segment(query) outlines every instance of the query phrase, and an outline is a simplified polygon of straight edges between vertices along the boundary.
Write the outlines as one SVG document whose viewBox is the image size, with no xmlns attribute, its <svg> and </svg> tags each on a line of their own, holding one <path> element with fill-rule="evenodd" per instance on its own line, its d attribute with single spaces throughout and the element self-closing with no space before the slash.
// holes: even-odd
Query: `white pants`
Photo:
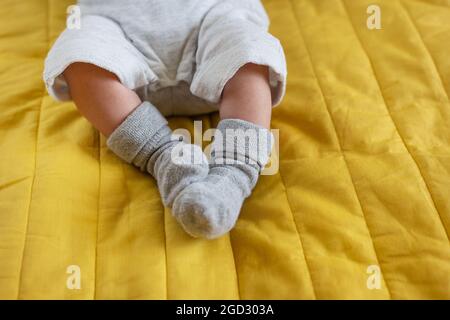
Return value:
<svg viewBox="0 0 450 320">
<path fill-rule="evenodd" d="M 57 100 L 70 100 L 70 91 L 62 74 L 69 65 L 75 62 L 83 62 L 95 65 L 114 73 L 126 87 L 136 91 L 142 100 L 151 102 L 165 115 L 189 115 L 206 113 L 218 110 L 218 106 L 224 86 L 243 65 L 250 63 L 269 66 L 270 70 L 270 81 L 274 106 L 280 103 L 285 93 L 286 79 L 286 63 L 284 53 L 279 41 L 268 33 L 269 20 L 260 0 L 135 0 L 131 1 L 119 0 L 79 0 L 82 16 L 80 29 L 66 30 L 59 37 L 49 53 L 45 63 L 44 80 L 50 94 Z"/>
</svg>

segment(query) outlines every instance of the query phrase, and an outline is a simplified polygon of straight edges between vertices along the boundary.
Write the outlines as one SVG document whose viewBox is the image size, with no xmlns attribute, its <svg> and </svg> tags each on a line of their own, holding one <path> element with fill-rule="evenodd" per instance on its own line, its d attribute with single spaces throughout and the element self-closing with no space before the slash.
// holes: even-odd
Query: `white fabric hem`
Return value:
<svg viewBox="0 0 450 320">
<path fill-rule="evenodd" d="M 197 72 L 191 85 L 191 89 L 192 93 L 212 103 L 219 103 L 224 88 L 228 81 L 244 66 L 249 63 L 268 66 L 270 71 L 270 84 L 272 92 L 272 106 L 275 107 L 281 103 L 286 91 L 286 85 L 287 71 L 284 54 L 280 44 L 276 50 L 272 45 L 269 49 L 265 46 L 257 45 L 256 48 L 249 49 L 247 48 L 241 48 L 234 50 L 231 54 L 227 51 L 222 54 L 217 56 L 212 60 L 203 65 Z"/>
</svg>

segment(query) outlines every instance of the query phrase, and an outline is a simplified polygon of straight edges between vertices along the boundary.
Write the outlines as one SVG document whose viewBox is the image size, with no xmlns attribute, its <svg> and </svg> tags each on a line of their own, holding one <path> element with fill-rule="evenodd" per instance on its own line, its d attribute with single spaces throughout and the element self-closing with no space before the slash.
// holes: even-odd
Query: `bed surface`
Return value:
<svg viewBox="0 0 450 320">
<path fill-rule="evenodd" d="M 154 180 L 121 161 L 106 148 L 104 139 L 78 113 L 72 103 L 56 103 L 46 93 L 42 79 L 43 61 L 50 46 L 64 26 L 69 0 L 4 0 L 0 6 L 0 298 L 11 299 L 415 299 L 450 299 L 450 293 L 450 44 L 450 2 L 446 0 L 378 0 L 382 15 L 382 30 L 369 30 L 366 26 L 368 0 L 263 0 L 272 21 L 271 32 L 283 42 L 287 56 L 289 75 L 287 95 L 282 105 L 274 110 L 273 127 L 280 130 L 280 160 L 278 174 L 262 177 L 252 197 L 246 202 L 237 226 L 230 234 L 215 241 L 197 240 L 185 234 L 161 203 Z M 192 118 L 171 118 L 172 128 L 193 128 Z M 74 269 L 80 271 L 81 289 L 67 287 Z M 199 117 L 205 130 L 217 124 L 218 115 Z M 370 289 L 377 274 L 381 274 L 379 289 Z"/>
</svg>

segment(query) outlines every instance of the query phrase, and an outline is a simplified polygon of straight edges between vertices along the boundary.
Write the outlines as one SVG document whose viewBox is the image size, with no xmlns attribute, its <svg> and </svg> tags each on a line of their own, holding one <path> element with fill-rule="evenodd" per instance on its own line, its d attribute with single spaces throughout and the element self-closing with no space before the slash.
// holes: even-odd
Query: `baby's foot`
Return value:
<svg viewBox="0 0 450 320">
<path fill-rule="evenodd" d="M 191 184 L 196 182 L 201 181 L 207 177 L 209 170 L 208 161 L 201 148 L 196 145 L 191 144 L 187 144 L 178 140 L 173 141 L 169 140 L 152 154 L 147 164 L 147 171 L 153 175 L 157 181 L 158 186 L 163 202 L 166 206 L 171 207 L 176 196 L 184 189 Z"/>
<path fill-rule="evenodd" d="M 257 182 L 260 172 L 268 161 L 273 139 L 269 130 L 242 120 L 227 119 L 220 122 L 215 137 L 209 174 L 205 179 L 191 184 L 179 193 L 173 203 L 172 213 L 185 230 L 194 237 L 216 238 L 230 231 L 234 226 L 238 218 L 243 202 L 250 194 Z"/>
<path fill-rule="evenodd" d="M 109 148 L 124 160 L 151 174 L 156 179 L 163 203 L 170 208 L 177 194 L 190 184 L 206 178 L 209 170 L 207 160 L 200 147 L 182 142 L 177 139 L 173 141 L 172 132 L 168 125 L 166 120 L 154 106 L 147 102 L 138 107 L 109 137 L 107 143 Z"/>
</svg>

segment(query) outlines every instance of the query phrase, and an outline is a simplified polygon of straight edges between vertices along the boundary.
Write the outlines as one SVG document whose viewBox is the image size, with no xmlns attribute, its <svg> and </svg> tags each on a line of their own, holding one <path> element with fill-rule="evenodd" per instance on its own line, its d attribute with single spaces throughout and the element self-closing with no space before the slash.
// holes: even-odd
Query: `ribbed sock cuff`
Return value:
<svg viewBox="0 0 450 320">
<path fill-rule="evenodd" d="M 144 146 L 148 149 L 148 154 L 152 152 L 152 146 L 154 150 L 158 147 L 158 143 L 162 138 L 171 134 L 171 129 L 167 126 L 168 122 L 154 106 L 148 102 L 144 102 L 131 113 L 123 122 L 111 135 L 107 141 L 107 146 L 117 155 L 128 163 L 132 163 L 133 161 Z"/>
<path fill-rule="evenodd" d="M 257 167 L 260 172 L 269 161 L 274 139 L 272 133 L 268 129 L 244 120 L 238 119 L 225 119 L 220 122 L 215 133 L 212 151 L 212 158 L 213 164 L 248 164 Z"/>
</svg>

